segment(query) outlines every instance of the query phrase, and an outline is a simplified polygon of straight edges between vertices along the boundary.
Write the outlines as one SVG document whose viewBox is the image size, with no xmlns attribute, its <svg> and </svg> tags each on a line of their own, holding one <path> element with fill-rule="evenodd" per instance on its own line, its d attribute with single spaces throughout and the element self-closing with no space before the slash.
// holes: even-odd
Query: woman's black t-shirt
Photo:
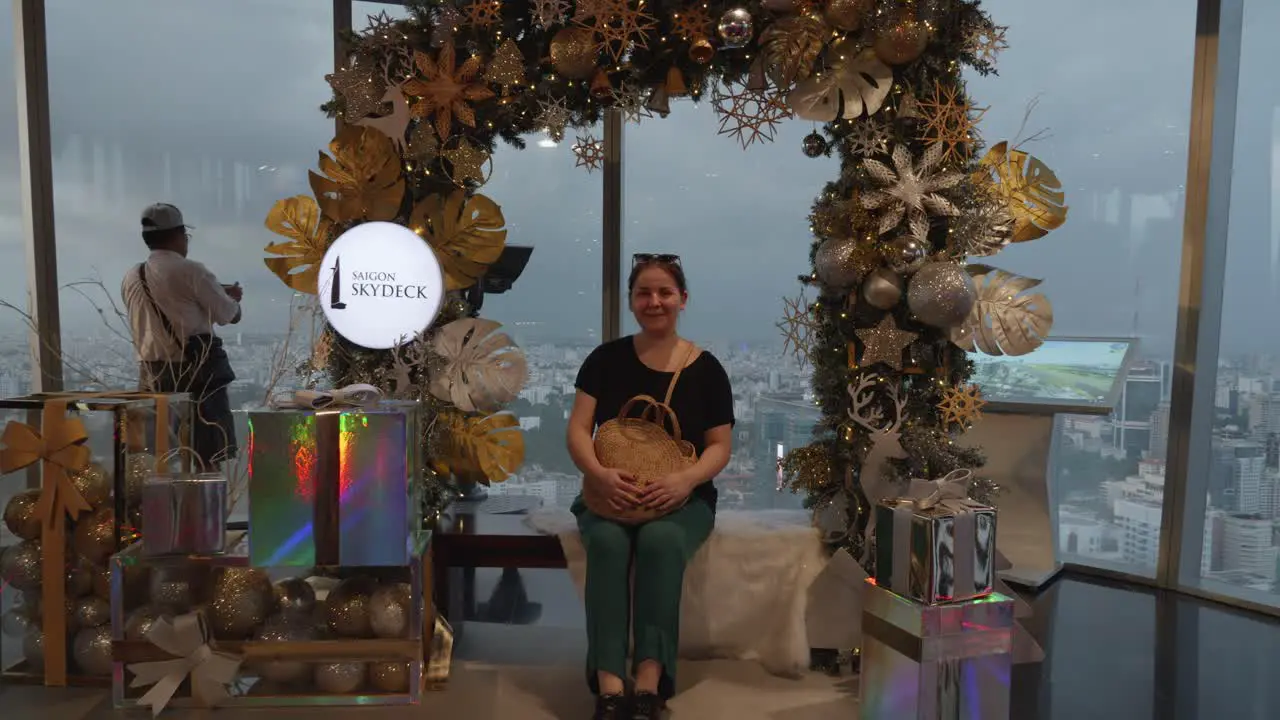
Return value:
<svg viewBox="0 0 1280 720">
<path fill-rule="evenodd" d="M 594 428 L 616 417 L 626 402 L 637 395 L 649 395 L 661 401 L 666 395 L 673 373 L 654 370 L 640 361 L 632 335 L 600 345 L 590 354 L 580 368 L 575 387 L 596 399 Z M 722 364 L 710 353 L 704 350 L 693 362 L 683 370 L 677 383 L 670 404 L 680 422 L 683 438 L 693 444 L 700 457 L 705 448 L 705 434 L 708 429 L 735 423 L 732 393 L 729 378 Z M 712 480 L 698 485 L 692 495 L 701 498 L 714 509 L 718 494 Z"/>
</svg>

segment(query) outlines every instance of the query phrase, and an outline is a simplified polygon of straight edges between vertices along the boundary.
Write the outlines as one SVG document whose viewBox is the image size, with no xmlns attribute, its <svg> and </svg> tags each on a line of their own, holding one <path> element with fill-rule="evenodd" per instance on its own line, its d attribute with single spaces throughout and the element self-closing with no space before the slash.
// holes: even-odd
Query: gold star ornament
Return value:
<svg viewBox="0 0 1280 720">
<path fill-rule="evenodd" d="M 457 186 L 463 187 L 469 181 L 473 182 L 478 186 L 487 182 L 488 174 L 485 170 L 485 166 L 490 160 L 489 154 L 472 145 L 465 140 L 460 140 L 456 147 L 444 150 L 441 154 L 451 165 L 451 178 Z"/>
<path fill-rule="evenodd" d="M 868 367 L 878 363 L 882 363 L 900 372 L 903 368 L 902 357 L 903 351 L 917 338 L 919 334 L 899 329 L 892 315 L 885 315 L 875 327 L 856 330 L 855 333 L 864 346 L 863 354 L 859 363 L 861 367 Z"/>
<path fill-rule="evenodd" d="M 572 150 L 576 158 L 575 167 L 584 167 L 589 173 L 602 167 L 604 159 L 603 143 L 588 132 L 587 136 L 578 136 L 577 141 L 573 146 Z"/>
<path fill-rule="evenodd" d="M 961 387 L 950 387 L 945 390 L 942 398 L 938 405 L 944 424 L 959 424 L 963 426 L 968 426 L 981 418 L 981 411 L 987 402 L 982 398 L 980 387 L 973 384 Z"/>
</svg>

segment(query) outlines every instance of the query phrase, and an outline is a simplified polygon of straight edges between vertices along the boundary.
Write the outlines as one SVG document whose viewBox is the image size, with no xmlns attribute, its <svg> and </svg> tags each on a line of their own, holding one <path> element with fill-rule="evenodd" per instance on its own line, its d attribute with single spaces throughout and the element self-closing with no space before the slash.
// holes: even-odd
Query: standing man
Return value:
<svg viewBox="0 0 1280 720">
<path fill-rule="evenodd" d="M 140 385 L 144 391 L 164 393 L 185 392 L 197 403 L 192 432 L 192 448 L 206 471 L 218 470 L 222 462 L 236 457 L 237 444 L 227 387 L 235 377 L 220 338 L 213 333 L 213 326 L 240 322 L 242 290 L 239 285 L 224 285 L 202 264 L 187 258 L 190 235 L 179 208 L 165 202 L 148 206 L 141 215 L 142 237 L 150 252 L 146 260 L 130 269 L 123 278 L 121 293 L 128 315 L 135 350 L 140 362 Z"/>
</svg>

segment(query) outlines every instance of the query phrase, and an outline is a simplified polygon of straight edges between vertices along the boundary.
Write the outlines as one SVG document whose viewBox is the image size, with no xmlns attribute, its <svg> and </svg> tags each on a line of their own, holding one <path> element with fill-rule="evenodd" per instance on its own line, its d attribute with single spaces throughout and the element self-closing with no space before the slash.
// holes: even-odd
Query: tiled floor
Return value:
<svg viewBox="0 0 1280 720">
<path fill-rule="evenodd" d="M 1035 600 L 1034 632 L 1048 649 L 1044 665 L 1019 667 L 1014 673 L 1014 720 L 1272 720 L 1280 714 L 1280 624 L 1179 597 L 1156 598 L 1152 593 L 1064 578 Z M 542 604 L 536 624 L 523 626 L 468 622 L 456 650 L 456 670 L 447 690 L 430 695 L 421 707 L 359 710 L 363 718 L 460 717 L 477 720 L 573 719 L 589 717 L 590 703 L 581 682 L 580 662 L 584 649 L 580 604 L 565 572 L 525 570 L 522 574 L 528 602 Z M 682 694 L 672 702 L 673 718 L 790 720 L 856 717 L 856 678 L 813 675 L 797 680 L 770 677 L 749 662 L 683 663 L 681 671 Z M 86 720 L 118 717 L 101 691 L 43 689 L 0 685 L 0 718 L 52 720 Z M 352 710 L 297 710 L 217 711 L 220 720 L 266 716 L 279 720 L 348 717 Z M 476 596 L 488 598 L 497 580 L 497 571 L 480 571 Z M 198 715 L 174 712 L 175 720 Z"/>
</svg>

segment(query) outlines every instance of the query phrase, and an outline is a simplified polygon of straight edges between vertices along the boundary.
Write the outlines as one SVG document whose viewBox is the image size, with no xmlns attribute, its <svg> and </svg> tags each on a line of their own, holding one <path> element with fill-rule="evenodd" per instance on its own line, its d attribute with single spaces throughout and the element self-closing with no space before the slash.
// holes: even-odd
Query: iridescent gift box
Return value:
<svg viewBox="0 0 1280 720">
<path fill-rule="evenodd" d="M 949 499 L 930 505 L 917 499 L 900 498 L 882 501 L 875 506 L 876 580 L 881 586 L 925 604 L 943 603 L 978 598 L 993 593 L 995 579 L 996 509 L 965 499 Z"/>
<path fill-rule="evenodd" d="M 419 410 L 417 403 L 385 402 L 372 407 L 317 410 L 287 409 L 257 411 L 249 413 L 249 552 L 251 565 L 265 567 L 329 565 L 360 566 L 399 566 L 407 564 L 421 529 L 420 506 L 416 499 L 420 471 Z"/>
<path fill-rule="evenodd" d="M 1000 720 L 1009 718 L 1012 657 L 1013 599 L 997 593 L 979 599 L 942 605 L 924 605 L 896 594 L 867 579 L 862 620 L 860 715 L 861 720 Z"/>
</svg>

